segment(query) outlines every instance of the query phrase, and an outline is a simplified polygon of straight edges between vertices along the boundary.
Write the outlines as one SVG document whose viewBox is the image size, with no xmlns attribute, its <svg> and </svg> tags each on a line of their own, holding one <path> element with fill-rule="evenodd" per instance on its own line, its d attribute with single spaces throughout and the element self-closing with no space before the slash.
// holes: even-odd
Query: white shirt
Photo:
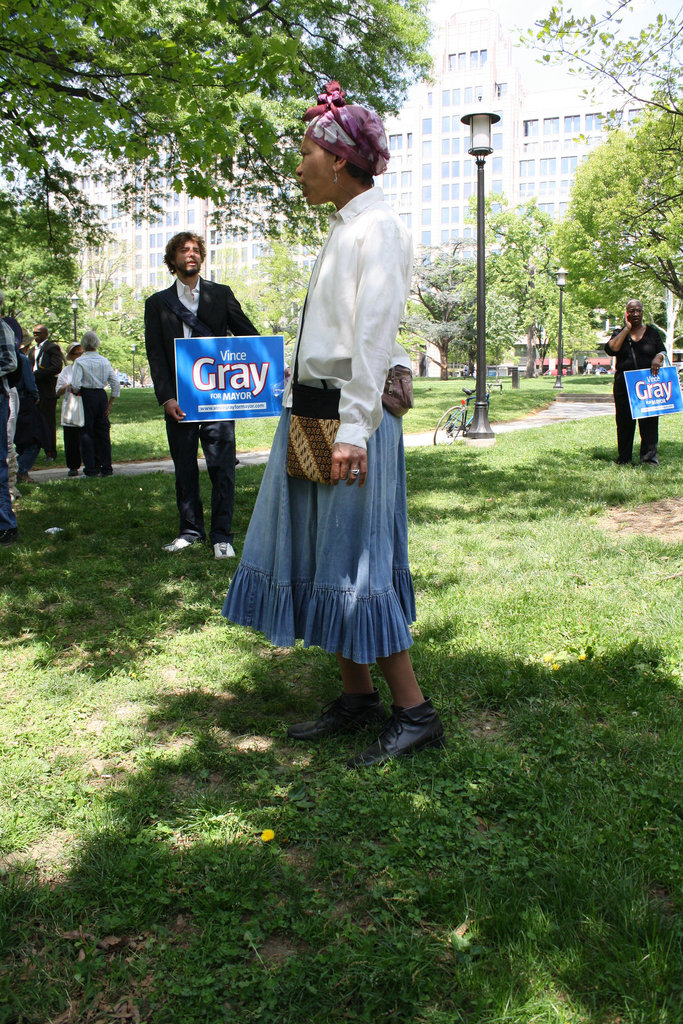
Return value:
<svg viewBox="0 0 683 1024">
<path fill-rule="evenodd" d="M 298 379 L 303 384 L 322 387 L 323 378 L 329 387 L 340 388 L 340 424 L 336 440 L 365 448 L 367 441 L 382 420 L 381 397 L 389 367 L 397 365 L 410 366 L 410 359 L 396 338 L 410 288 L 412 269 L 412 241 L 407 229 L 386 202 L 382 190 L 377 186 L 357 196 L 330 217 L 330 232 L 313 270 L 299 334 Z M 284 405 L 291 406 L 291 377 L 284 394 Z"/>
<path fill-rule="evenodd" d="M 116 398 L 120 393 L 120 384 L 115 372 L 109 360 L 95 351 L 86 351 L 74 362 L 71 385 L 73 390 L 78 392 L 82 388 L 104 389 L 109 384 L 112 398 Z"/>
<path fill-rule="evenodd" d="M 177 293 L 180 301 L 189 311 L 196 315 L 198 310 L 200 290 L 200 281 L 199 277 L 197 283 L 194 289 L 177 279 L 176 284 Z M 183 336 L 187 338 L 192 336 L 192 328 L 183 321 Z"/>
</svg>

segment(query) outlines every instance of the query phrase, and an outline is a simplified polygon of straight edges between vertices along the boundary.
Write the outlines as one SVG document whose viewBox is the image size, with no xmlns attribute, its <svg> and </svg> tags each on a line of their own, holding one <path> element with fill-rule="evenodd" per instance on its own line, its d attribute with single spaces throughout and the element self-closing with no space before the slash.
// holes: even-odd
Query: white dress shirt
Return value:
<svg viewBox="0 0 683 1024">
<path fill-rule="evenodd" d="M 410 366 L 410 359 L 396 338 L 410 288 L 412 269 L 412 241 L 407 229 L 386 202 L 382 190 L 376 186 L 357 196 L 330 217 L 330 232 L 313 270 L 299 332 L 298 379 L 301 384 L 322 387 L 322 379 L 329 387 L 341 389 L 339 409 L 340 426 L 335 440 L 365 448 L 368 439 L 382 420 L 381 397 L 389 367 L 397 365 Z M 284 394 L 284 405 L 291 406 L 291 377 Z"/>
<path fill-rule="evenodd" d="M 196 315 L 198 310 L 200 291 L 200 279 L 199 277 L 197 283 L 194 289 L 177 279 L 176 284 L 177 293 L 180 301 L 189 311 Z M 192 327 L 183 321 L 183 335 L 185 338 L 192 337 Z"/>
</svg>

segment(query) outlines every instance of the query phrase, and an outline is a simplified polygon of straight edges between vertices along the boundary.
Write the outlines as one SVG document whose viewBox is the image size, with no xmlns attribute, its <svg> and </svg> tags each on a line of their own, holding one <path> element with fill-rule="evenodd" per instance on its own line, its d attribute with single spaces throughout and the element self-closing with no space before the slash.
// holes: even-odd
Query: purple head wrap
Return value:
<svg viewBox="0 0 683 1024">
<path fill-rule="evenodd" d="M 381 119 L 376 113 L 358 105 L 346 104 L 344 92 L 337 81 L 330 81 L 318 98 L 318 105 L 309 108 L 304 115 L 304 120 L 310 122 L 305 134 L 313 141 L 328 151 L 344 158 L 349 162 L 374 176 L 383 173 L 388 164 L 389 154 L 386 135 Z"/>
</svg>

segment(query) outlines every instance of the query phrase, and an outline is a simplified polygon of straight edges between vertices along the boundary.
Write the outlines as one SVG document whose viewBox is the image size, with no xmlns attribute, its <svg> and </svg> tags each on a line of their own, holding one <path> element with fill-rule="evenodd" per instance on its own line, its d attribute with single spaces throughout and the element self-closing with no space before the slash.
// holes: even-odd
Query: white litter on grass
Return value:
<svg viewBox="0 0 683 1024">
<path fill-rule="evenodd" d="M 64 532 L 63 528 L 57 527 L 50 527 L 52 528 L 47 528 L 45 531 L 46 534 L 56 534 L 60 532 Z"/>
</svg>

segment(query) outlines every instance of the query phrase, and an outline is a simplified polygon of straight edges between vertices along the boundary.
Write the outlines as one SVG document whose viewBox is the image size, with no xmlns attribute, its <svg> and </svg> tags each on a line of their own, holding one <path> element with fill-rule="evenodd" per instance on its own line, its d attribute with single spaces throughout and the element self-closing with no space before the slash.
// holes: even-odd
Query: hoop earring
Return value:
<svg viewBox="0 0 683 1024">
<path fill-rule="evenodd" d="M 336 185 L 338 180 L 336 170 L 332 173 L 334 173 L 333 183 Z"/>
</svg>

